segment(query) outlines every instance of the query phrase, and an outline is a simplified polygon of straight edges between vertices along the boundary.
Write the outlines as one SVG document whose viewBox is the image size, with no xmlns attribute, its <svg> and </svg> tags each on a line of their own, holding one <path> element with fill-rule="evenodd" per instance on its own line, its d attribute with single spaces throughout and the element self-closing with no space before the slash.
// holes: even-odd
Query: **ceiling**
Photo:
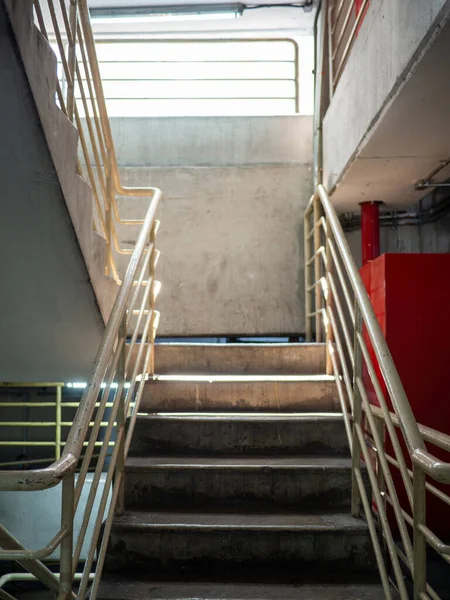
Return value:
<svg viewBox="0 0 450 600">
<path fill-rule="evenodd" d="M 371 126 L 353 160 L 333 191 L 333 201 L 340 211 L 352 211 L 359 203 L 369 200 L 381 201 L 385 210 L 405 209 L 429 193 L 430 189 L 416 189 L 416 182 L 423 180 L 450 155 L 450 86 L 448 74 L 448 58 L 450 54 L 450 20 L 439 28 L 439 33 L 420 55 L 417 62 L 402 79 L 398 92 L 392 98 L 383 112 Z M 450 164 L 433 178 L 433 182 L 446 182 L 450 177 Z"/>
<path fill-rule="evenodd" d="M 184 35 L 204 37 L 214 35 L 248 37 L 294 37 L 312 34 L 315 14 L 318 0 L 314 0 L 313 9 L 305 10 L 299 6 L 295 7 L 277 6 L 286 3 L 286 0 L 270 0 L 270 2 L 263 1 L 264 5 L 269 4 L 274 6 L 262 8 L 244 10 L 244 14 L 240 18 L 229 20 L 216 20 L 160 22 L 128 24 L 98 24 L 93 28 L 97 36 L 159 36 L 163 35 L 167 37 Z M 107 8 L 148 6 L 153 8 L 157 6 L 230 4 L 229 0 L 196 0 L 192 2 L 184 0 L 169 0 L 165 1 L 158 0 L 89 0 L 89 6 Z M 245 6 L 256 6 L 258 3 L 242 2 Z"/>
</svg>

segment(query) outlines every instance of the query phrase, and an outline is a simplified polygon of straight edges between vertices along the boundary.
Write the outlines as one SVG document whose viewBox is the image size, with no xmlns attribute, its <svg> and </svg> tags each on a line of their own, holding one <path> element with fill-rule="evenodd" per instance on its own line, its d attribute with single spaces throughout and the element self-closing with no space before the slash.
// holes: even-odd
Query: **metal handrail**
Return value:
<svg viewBox="0 0 450 600">
<path fill-rule="evenodd" d="M 52 28 L 51 37 L 55 40 L 67 89 L 64 95 L 60 81 L 56 82 L 56 91 L 60 107 L 78 130 L 80 150 L 84 158 L 84 167 L 79 160 L 77 168 L 90 184 L 94 198 L 95 215 L 93 226 L 99 228 L 106 241 L 107 249 L 105 273 L 115 279 L 118 284 L 121 280 L 114 253 L 131 254 L 131 250 L 119 248 L 117 241 L 115 222 L 121 225 L 143 225 L 143 219 L 121 219 L 117 203 L 117 196 L 152 198 L 156 189 L 145 187 L 127 187 L 122 184 L 110 125 L 95 46 L 87 0 L 70 0 L 69 12 L 64 2 L 60 2 L 56 7 L 56 0 L 32 0 L 36 13 L 38 26 L 43 36 L 50 42 L 50 36 L 45 23 L 42 8 L 45 2 L 51 18 Z M 74 91 L 77 85 L 81 94 L 79 99 Z M 92 150 L 93 164 L 88 150 Z M 80 117 L 84 112 L 84 121 Z"/>
<path fill-rule="evenodd" d="M 155 305 L 160 285 L 154 275 L 159 253 L 156 247 L 156 236 L 159 224 L 156 216 L 162 193 L 156 188 L 126 188 L 121 183 L 101 82 L 86 0 L 70 0 L 69 12 L 64 2 L 46 0 L 60 51 L 67 84 L 67 94 L 63 94 L 61 86 L 57 81 L 57 96 L 61 108 L 77 125 L 81 147 L 88 160 L 87 147 L 75 95 L 75 81 L 81 77 L 77 49 L 81 54 L 90 93 L 93 117 L 86 113 L 91 146 L 95 150 L 95 167 L 103 194 L 101 202 L 98 197 L 95 177 L 87 159 L 89 181 L 92 187 L 99 223 L 105 225 L 108 250 L 105 271 L 121 284 L 94 362 L 92 374 L 80 401 L 61 456 L 59 450 L 62 443 L 57 440 L 55 460 L 49 467 L 24 471 L 0 470 L 0 491 L 38 491 L 61 485 L 61 527 L 43 549 L 31 550 L 23 546 L 4 526 L 0 526 L 0 560 L 15 560 L 57 595 L 57 600 L 84 599 L 90 585 L 90 600 L 95 600 L 102 571 L 113 515 L 123 511 L 123 478 L 125 462 L 144 386 L 153 373 L 154 341 L 159 320 Z M 142 226 L 122 282 L 119 277 L 113 254 L 115 222 Z M 144 220 L 122 220 L 117 209 L 116 195 L 149 197 L 149 204 Z M 50 556 L 58 548 L 60 552 L 59 577 L 49 570 L 42 561 Z M 75 517 L 83 492 L 87 492 L 81 528 L 75 532 Z M 41 0 L 33 0 L 38 24 L 43 35 L 48 39 L 41 8 Z M 90 538 L 82 575 L 76 574 L 82 551 L 89 534 Z M 58 397 L 56 404 L 60 407 L 61 384 L 56 384 Z M 73 586 L 75 579 L 80 580 L 76 593 Z M 97 499 L 96 514 L 92 516 L 94 503 Z M 68 43 L 66 56 L 63 39 Z M 56 422 L 60 422 L 58 406 Z"/>
<path fill-rule="evenodd" d="M 450 547 L 426 526 L 426 494 L 430 493 L 450 506 L 450 495 L 426 480 L 426 475 L 440 484 L 450 484 L 450 462 L 444 462 L 426 449 L 425 441 L 450 452 L 450 436 L 417 423 L 372 305 L 352 256 L 338 218 L 325 188 L 319 185 L 305 212 L 305 253 L 306 339 L 311 342 L 314 329 L 316 341 L 325 341 L 327 350 L 327 372 L 334 374 L 352 456 L 352 514 L 358 517 L 363 507 L 368 523 L 386 598 L 392 598 L 388 574 L 392 572 L 402 600 L 407 600 L 408 596 L 403 576 L 402 563 L 409 569 L 414 582 L 414 600 L 440 599 L 427 581 L 426 560 L 427 544 L 433 547 L 443 559 L 450 563 Z M 374 514 L 371 498 L 367 494 L 361 470 L 361 457 L 366 464 L 376 509 Z M 389 408 L 368 348 L 372 348 L 393 408 Z M 398 485 L 391 474 L 391 467 L 399 470 L 407 502 L 405 507 L 400 500 Z M 387 505 L 391 507 L 402 545 L 396 544 L 393 527 L 388 518 Z M 372 386 L 380 407 L 375 407 L 369 401 L 367 385 Z M 399 428 L 413 469 L 408 467 L 397 432 Z M 385 451 L 385 438 L 391 441 L 394 457 Z M 386 556 L 377 533 L 379 527 L 388 552 Z"/>
<path fill-rule="evenodd" d="M 323 0 L 322 5 L 324 12 L 324 30 L 327 41 L 327 50 L 329 95 L 331 99 L 345 67 L 351 50 L 356 40 L 357 34 L 369 6 L 369 0 L 364 0 L 358 8 L 355 0 Z"/>
</svg>

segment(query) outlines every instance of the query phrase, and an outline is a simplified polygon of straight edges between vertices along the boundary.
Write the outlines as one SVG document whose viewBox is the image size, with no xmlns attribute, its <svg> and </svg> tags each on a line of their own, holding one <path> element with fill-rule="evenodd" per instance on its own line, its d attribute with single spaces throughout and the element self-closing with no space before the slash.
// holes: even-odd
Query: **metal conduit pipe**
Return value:
<svg viewBox="0 0 450 600">
<path fill-rule="evenodd" d="M 410 211 L 396 211 L 380 213 L 379 219 L 381 227 L 410 226 L 419 226 L 434 222 L 443 217 L 450 212 L 450 197 L 424 210 Z M 349 232 L 360 229 L 361 225 L 361 217 L 359 213 L 345 213 L 340 216 L 340 221 L 344 231 Z"/>
</svg>

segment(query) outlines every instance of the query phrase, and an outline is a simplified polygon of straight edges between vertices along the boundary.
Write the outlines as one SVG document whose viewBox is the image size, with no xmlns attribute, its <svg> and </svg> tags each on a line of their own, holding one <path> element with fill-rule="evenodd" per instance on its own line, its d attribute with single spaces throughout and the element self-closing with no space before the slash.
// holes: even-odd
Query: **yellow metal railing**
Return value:
<svg viewBox="0 0 450 600">
<path fill-rule="evenodd" d="M 132 188 L 122 186 L 105 100 L 88 8 L 86 0 L 70 0 L 69 9 L 64 1 L 48 0 L 33 0 L 36 17 L 36 22 L 43 36 L 48 40 L 55 40 L 55 46 L 61 66 L 65 86 L 58 80 L 56 84 L 56 94 L 60 108 L 74 124 L 78 131 L 80 151 L 84 161 L 78 160 L 77 167 L 78 171 L 90 184 L 94 198 L 95 214 L 93 225 L 106 240 L 108 250 L 106 259 L 105 272 L 120 283 L 120 278 L 115 258 L 117 254 L 132 254 L 132 249 L 120 247 L 117 236 L 117 225 L 143 225 L 143 219 L 121 219 L 117 202 L 117 197 L 147 197 L 151 199 L 155 193 L 155 188 Z M 45 23 L 44 14 L 49 16 L 51 28 Z"/>
<path fill-rule="evenodd" d="M 356 38 L 357 33 L 369 5 L 370 0 L 364 0 L 358 3 L 357 0 L 328 0 L 325 7 L 326 13 L 326 31 L 328 50 L 328 71 L 330 96 L 332 96 L 341 76 L 351 50 Z"/>
<path fill-rule="evenodd" d="M 0 524 L 0 560 L 17 562 L 53 592 L 58 600 L 96 598 L 114 512 L 123 512 L 123 480 L 124 466 L 144 386 L 153 373 L 154 341 L 159 319 L 155 304 L 160 287 L 154 276 L 159 253 L 155 246 L 159 223 L 156 218 L 162 192 L 155 188 L 126 188 L 121 184 L 102 86 L 86 0 L 70 0 L 69 11 L 64 1 L 34 0 L 37 23 L 45 39 L 49 39 L 43 15 L 44 4 L 50 18 L 60 53 L 67 88 L 65 94 L 57 82 L 57 96 L 60 107 L 78 128 L 81 149 L 85 157 L 86 174 L 93 190 L 99 228 L 105 235 L 109 247 L 105 271 L 120 283 L 120 288 L 95 359 L 92 374 L 79 403 L 65 444 L 60 429 L 70 423 L 62 420 L 62 383 L 45 384 L 56 389 L 56 401 L 49 403 L 56 411 L 54 420 L 49 421 L 55 428 L 55 456 L 51 465 L 40 469 L 0 471 L 0 490 L 33 492 L 58 486 L 61 490 L 61 528 L 43 549 L 28 550 L 4 526 Z M 116 200 L 117 196 L 140 196 L 149 198 L 148 208 L 144 219 L 124 220 L 120 218 Z M 115 230 L 117 224 L 140 225 L 140 232 L 133 250 L 122 250 L 118 245 Z M 131 254 L 122 282 L 119 277 L 114 257 L 114 251 Z M 52 572 L 43 562 L 57 549 L 60 553 L 59 573 Z M 87 496 L 80 529 L 75 535 L 74 520 L 83 494 Z M 85 90 L 81 97 L 89 140 L 85 135 L 80 117 L 81 106 L 74 92 L 76 84 Z M 84 541 L 88 542 L 88 552 L 81 575 L 77 572 Z M 95 157 L 93 169 L 88 154 L 88 142 Z M 10 594 L 0 589 L 0 597 L 12 599 Z"/>
<path fill-rule="evenodd" d="M 28 468 L 32 465 L 45 463 L 49 464 L 60 458 L 62 449 L 66 443 L 68 433 L 73 423 L 73 417 L 80 403 L 79 398 L 74 392 L 73 385 L 60 382 L 0 382 L 0 392 L 10 393 L 5 397 L 0 394 L 0 431 L 10 430 L 14 433 L 0 437 L 0 448 L 20 448 L 22 452 L 21 456 L 14 459 L 0 462 L 0 467 L 13 467 Z M 44 456 L 35 456 L 33 451 L 42 448 L 51 448 Z M 16 415 L 19 409 L 26 411 L 22 419 L 18 419 Z M 108 420 L 103 420 L 100 424 L 100 428 L 108 428 Z M 107 401 L 105 405 L 106 412 L 113 407 L 113 403 Z M 103 445 L 103 441 L 97 441 L 94 446 L 99 447 Z M 83 385 L 77 385 L 80 397 Z M 52 399 L 40 399 L 43 395 L 52 397 Z M 114 441 L 110 441 L 109 446 L 114 447 Z M 94 427 L 94 421 L 90 421 L 90 427 Z M 93 454 L 91 458 L 97 458 L 99 454 Z M 34 393 L 33 397 L 29 400 L 28 395 Z M 18 398 L 13 401 L 12 396 Z M 34 435 L 29 436 L 32 430 Z M 99 408 L 98 402 L 95 408 Z M 133 402 L 130 408 L 134 408 Z M 28 414 L 33 411 L 32 415 Z"/>
<path fill-rule="evenodd" d="M 450 547 L 427 526 L 426 500 L 431 494 L 446 506 L 450 506 L 450 462 L 444 462 L 426 449 L 429 444 L 446 453 L 450 452 L 450 436 L 417 423 L 370 301 L 350 251 L 337 216 L 324 187 L 319 185 L 306 210 L 304 235 L 305 247 L 306 339 L 327 343 L 327 371 L 334 374 L 352 456 L 352 515 L 359 516 L 363 510 L 368 523 L 386 598 L 391 599 L 390 576 L 402 600 L 409 599 L 403 572 L 409 573 L 414 585 L 414 600 L 439 600 L 440 596 L 431 586 L 427 574 L 427 548 L 433 548 L 444 562 L 450 563 Z M 370 494 L 366 490 L 362 476 L 361 458 L 365 464 L 370 482 Z M 393 409 L 389 408 L 376 371 L 378 365 Z M 379 407 L 369 403 L 368 385 L 373 388 Z M 377 364 L 371 359 L 370 346 L 375 354 Z"/>
<path fill-rule="evenodd" d="M 0 447 L 54 447 L 53 456 L 28 460 L 27 458 L 19 460 L 0 462 L 0 467 L 11 466 L 18 464 L 32 464 L 48 462 L 59 459 L 61 454 L 62 438 L 61 434 L 63 425 L 62 416 L 62 390 L 65 384 L 61 382 L 0 382 L 0 388 L 10 391 L 28 389 L 54 389 L 55 399 L 50 401 L 23 400 L 13 401 L 8 397 L 4 399 L 0 395 L 0 410 L 3 409 L 2 414 L 5 414 L 7 408 L 11 414 L 20 408 L 27 409 L 54 409 L 54 420 L 14 420 L 12 416 L 7 420 L 0 420 L 0 428 L 19 428 L 26 429 L 44 428 L 48 431 L 49 427 L 54 430 L 54 435 L 40 436 L 40 439 L 16 439 L 0 439 Z"/>
</svg>

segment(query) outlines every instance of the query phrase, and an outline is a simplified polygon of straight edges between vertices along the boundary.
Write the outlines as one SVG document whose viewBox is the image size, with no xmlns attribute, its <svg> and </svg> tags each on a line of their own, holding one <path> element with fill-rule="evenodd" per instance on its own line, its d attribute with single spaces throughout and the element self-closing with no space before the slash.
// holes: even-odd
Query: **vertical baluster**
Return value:
<svg viewBox="0 0 450 600">
<path fill-rule="evenodd" d="M 333 330 L 331 321 L 329 317 L 330 310 L 333 306 L 333 300 L 330 281 L 332 273 L 332 256 L 330 246 L 330 241 L 331 231 L 328 222 L 326 222 L 327 227 L 326 230 L 326 254 L 325 252 L 326 260 L 326 281 L 327 285 L 326 308 L 327 321 L 326 330 L 326 373 L 330 376 L 333 372 L 333 367 L 331 357 L 331 347 L 333 340 Z"/>
<path fill-rule="evenodd" d="M 358 334 L 362 334 L 363 323 L 361 311 L 359 305 L 355 302 L 355 320 L 354 343 L 354 360 L 353 383 L 353 421 L 352 444 L 352 481 L 351 504 L 351 512 L 353 517 L 359 517 L 361 512 L 361 498 L 358 485 L 356 473 L 360 472 L 361 454 L 361 450 L 360 441 L 356 429 L 356 425 L 360 424 L 362 420 L 362 400 L 357 382 L 358 378 L 362 379 L 362 353 L 358 338 Z"/>
<path fill-rule="evenodd" d="M 75 477 L 73 472 L 66 475 L 63 480 L 62 487 L 61 527 L 68 531 L 61 543 L 60 558 L 60 579 L 59 594 L 58 598 L 62 598 L 65 600 L 69 600 L 71 597 L 73 577 L 72 566 L 73 542 L 74 499 L 74 483 Z"/>
<path fill-rule="evenodd" d="M 67 110 L 68 118 L 72 121 L 74 120 L 75 86 L 75 73 L 76 51 L 77 29 L 77 10 L 78 12 L 77 0 L 70 0 L 69 19 L 70 25 L 70 29 L 67 33 L 69 43 L 68 52 L 68 64 L 70 77 L 70 81 L 68 81 L 67 96 Z"/>
<path fill-rule="evenodd" d="M 321 277 L 322 268 L 321 270 L 322 260 L 318 251 L 321 246 L 321 229 L 318 224 L 322 214 L 322 209 L 320 200 L 317 196 L 314 200 L 313 214 L 314 214 L 313 224 L 314 228 L 314 273 L 315 293 L 315 307 L 316 315 L 315 319 L 316 327 L 316 342 L 318 343 L 323 341 L 322 331 L 323 321 L 321 309 L 323 308 L 323 300 L 321 287 L 318 283 Z"/>
<path fill-rule="evenodd" d="M 333 44 L 333 0 L 328 0 L 328 8 L 325 4 L 324 10 L 328 11 L 327 12 L 328 24 L 328 57 L 329 79 L 329 97 L 331 101 L 334 91 L 334 66 L 333 55 L 334 51 Z"/>
<path fill-rule="evenodd" d="M 124 478 L 125 456 L 125 424 L 127 415 L 125 413 L 125 399 L 126 395 L 124 386 L 125 380 L 126 344 L 126 330 L 127 314 L 125 313 L 121 323 L 119 331 L 119 341 L 122 345 L 117 371 L 117 377 L 118 393 L 120 393 L 118 410 L 117 415 L 117 424 L 116 429 L 119 442 L 119 448 L 117 457 L 115 478 L 116 486 L 119 481 L 119 487 L 116 505 L 116 514 L 121 515 L 124 513 Z"/>
<path fill-rule="evenodd" d="M 426 562 L 426 539 L 424 535 L 420 530 L 419 527 L 426 524 L 426 501 L 425 474 L 419 466 L 413 464 L 413 554 L 414 600 L 421 600 L 422 596 L 426 591 L 426 581 L 427 577 Z"/>
<path fill-rule="evenodd" d="M 149 297 L 149 309 L 152 313 L 151 320 L 151 326 L 149 342 L 152 346 L 150 354 L 150 364 L 148 365 L 149 373 L 154 375 L 154 349 L 155 329 L 154 325 L 155 317 L 155 282 L 156 260 L 157 253 L 156 252 L 156 236 L 158 223 L 156 220 L 151 230 L 149 240 L 152 250 L 152 254 L 149 263 L 149 280 L 151 283 L 152 288 Z"/>
<path fill-rule="evenodd" d="M 56 388 L 56 415 L 55 424 L 56 428 L 55 433 L 55 460 L 59 459 L 61 455 L 61 413 L 62 409 L 61 405 L 62 397 L 62 390 L 60 384 Z"/>
<path fill-rule="evenodd" d="M 107 251 L 106 266 L 105 271 L 109 276 L 113 276 L 113 271 L 112 262 L 113 258 L 112 253 L 113 234 L 112 229 L 112 205 L 114 190 L 112 170 L 112 165 L 113 157 L 111 148 L 107 147 L 107 173 L 105 207 L 105 216 Z"/>
<path fill-rule="evenodd" d="M 304 254 L 305 270 L 304 274 L 305 280 L 305 334 L 306 342 L 312 342 L 312 324 L 310 314 L 312 311 L 312 291 L 309 289 L 313 282 L 312 277 L 312 264 L 310 264 L 311 256 L 311 239 L 309 238 L 311 231 L 311 213 L 307 212 L 304 219 Z"/>
</svg>

